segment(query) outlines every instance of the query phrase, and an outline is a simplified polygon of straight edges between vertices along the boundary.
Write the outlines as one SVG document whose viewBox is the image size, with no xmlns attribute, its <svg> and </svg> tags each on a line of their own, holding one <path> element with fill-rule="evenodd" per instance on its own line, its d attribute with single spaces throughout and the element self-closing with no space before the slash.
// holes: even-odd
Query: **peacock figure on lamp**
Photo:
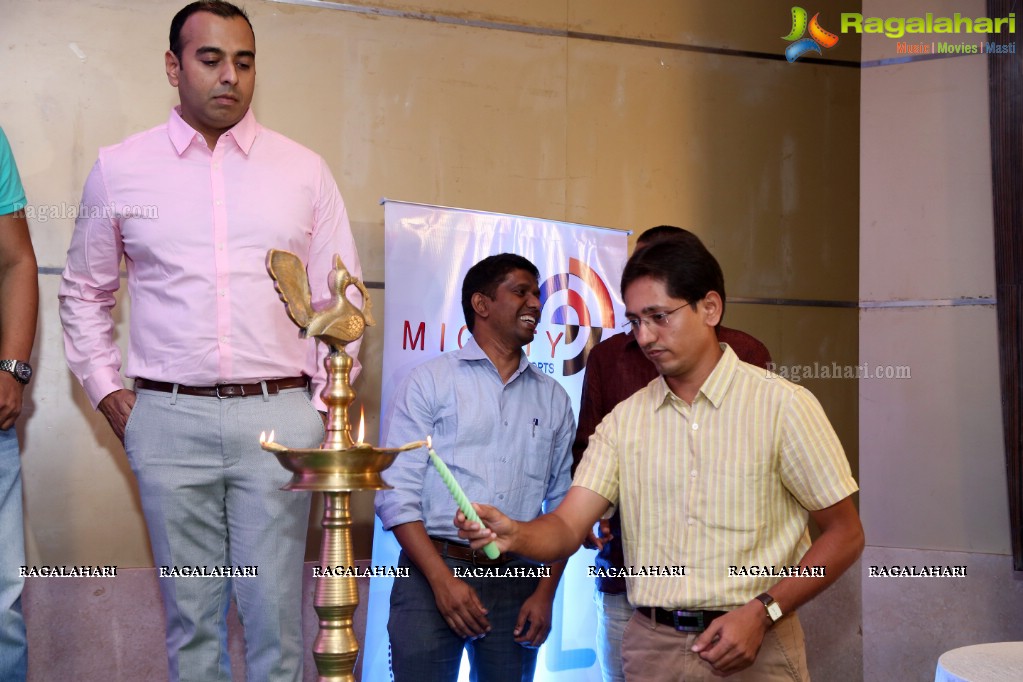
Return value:
<svg viewBox="0 0 1023 682">
<path fill-rule="evenodd" d="M 346 345 L 362 337 L 366 327 L 375 324 L 371 314 L 372 304 L 367 289 L 361 280 L 352 276 L 338 255 L 334 255 L 334 267 L 327 278 L 331 297 L 329 304 L 316 311 L 312 304 L 310 284 L 302 261 L 294 253 L 271 249 L 267 255 L 267 269 L 290 318 L 299 328 L 302 336 L 317 338 L 332 349 L 325 362 L 328 380 L 321 397 L 328 408 L 327 437 L 324 445 L 333 448 L 350 448 L 354 445 L 347 412 L 356 395 L 350 384 L 350 374 L 353 361 L 345 351 Z M 347 298 L 347 290 L 352 284 L 362 293 L 364 306 L 362 311 Z"/>
<path fill-rule="evenodd" d="M 267 256 L 267 269 L 290 318 L 300 329 L 303 336 L 316 337 L 334 349 L 343 350 L 345 346 L 361 337 L 366 327 L 375 325 L 371 312 L 372 305 L 367 289 L 361 280 L 352 276 L 343 263 L 339 255 L 334 256 L 333 269 L 328 276 L 328 284 L 331 294 L 331 302 L 319 311 L 313 309 L 311 298 L 311 290 L 304 266 L 298 256 L 290 252 L 271 249 Z M 346 292 L 349 285 L 354 285 L 363 295 L 364 307 L 361 311 L 347 299 Z"/>
<path fill-rule="evenodd" d="M 293 475 L 285 490 L 322 492 L 324 503 L 320 567 L 350 567 L 352 563 L 350 492 L 356 490 L 375 490 L 389 488 L 379 475 L 392 463 L 399 452 L 422 447 L 426 443 L 419 441 L 394 449 L 376 448 L 364 442 L 364 422 L 360 424 L 358 441 L 352 439 L 347 410 L 356 397 L 349 381 L 353 360 L 345 351 L 346 345 L 361 338 L 367 326 L 374 325 L 369 294 L 364 284 L 350 273 L 338 255 L 334 256 L 333 268 L 327 279 L 331 295 L 329 303 L 318 310 L 313 307 L 310 286 L 305 267 L 298 256 L 287 251 L 269 250 L 266 261 L 267 269 L 290 318 L 299 328 L 302 336 L 315 338 L 329 346 L 330 352 L 324 362 L 328 378 L 321 397 L 328 410 L 325 438 L 321 447 L 313 449 L 292 449 L 261 436 L 261 447 L 274 454 Z M 352 626 L 352 618 L 358 603 L 357 583 L 350 573 L 334 570 L 316 578 L 314 606 L 319 618 L 319 631 L 313 646 L 319 681 L 355 682 L 353 671 L 359 650 Z M 361 310 L 347 298 L 347 290 L 353 286 L 361 292 L 364 302 Z"/>
</svg>

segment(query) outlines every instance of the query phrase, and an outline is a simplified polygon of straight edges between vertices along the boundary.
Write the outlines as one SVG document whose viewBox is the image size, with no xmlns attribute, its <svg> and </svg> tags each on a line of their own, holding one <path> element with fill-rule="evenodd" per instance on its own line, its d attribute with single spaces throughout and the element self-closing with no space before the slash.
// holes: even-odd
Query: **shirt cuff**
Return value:
<svg viewBox="0 0 1023 682">
<path fill-rule="evenodd" d="M 94 409 L 98 408 L 99 403 L 108 395 L 111 393 L 125 388 L 124 383 L 119 373 L 115 370 L 107 368 L 102 368 L 84 380 L 83 385 L 87 395 Z"/>
<path fill-rule="evenodd" d="M 391 531 L 394 527 L 408 523 L 415 522 L 423 522 L 425 527 L 425 521 L 420 514 L 412 513 L 403 513 L 390 516 L 385 514 L 385 517 L 381 517 L 381 524 L 384 530 Z M 452 532 L 457 533 L 457 530 L 452 520 Z"/>
</svg>

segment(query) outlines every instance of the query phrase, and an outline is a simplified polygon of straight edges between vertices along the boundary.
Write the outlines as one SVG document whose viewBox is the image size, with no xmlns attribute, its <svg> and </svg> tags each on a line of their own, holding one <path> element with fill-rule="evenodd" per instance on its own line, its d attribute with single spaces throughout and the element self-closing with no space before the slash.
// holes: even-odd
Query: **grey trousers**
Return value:
<svg viewBox="0 0 1023 682">
<path fill-rule="evenodd" d="M 233 591 L 244 630 L 247 679 L 253 682 L 301 682 L 304 659 L 301 588 L 310 494 L 278 490 L 291 476 L 271 454 L 259 449 L 259 432 L 275 430 L 277 441 L 293 447 L 315 447 L 323 437 L 322 421 L 304 389 L 293 389 L 271 396 L 219 399 L 140 390 L 125 430 L 125 447 L 138 483 L 165 610 L 166 637 L 171 681 L 230 682 L 226 616 Z"/>
</svg>

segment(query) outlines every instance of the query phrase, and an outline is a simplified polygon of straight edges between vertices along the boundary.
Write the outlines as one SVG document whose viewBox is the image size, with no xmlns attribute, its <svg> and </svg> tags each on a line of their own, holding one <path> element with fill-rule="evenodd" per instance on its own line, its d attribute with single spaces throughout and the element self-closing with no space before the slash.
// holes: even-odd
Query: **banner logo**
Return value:
<svg viewBox="0 0 1023 682">
<path fill-rule="evenodd" d="M 808 22 L 806 10 L 794 5 L 791 10 L 792 16 L 792 27 L 790 33 L 782 38 L 792 43 L 786 48 L 785 53 L 788 62 L 792 63 L 808 52 L 812 51 L 822 55 L 821 47 L 828 48 L 834 47 L 839 41 L 838 36 L 824 29 L 819 22 L 819 13 L 815 14 Z M 803 37 L 808 30 L 809 37 Z"/>
<path fill-rule="evenodd" d="M 563 361 L 563 376 L 571 376 L 583 370 L 590 349 L 601 340 L 603 328 L 615 328 L 615 317 L 612 299 L 608 288 L 597 272 L 576 258 L 569 258 L 568 272 L 556 274 L 544 281 L 540 288 L 541 311 L 555 294 L 565 290 L 566 296 L 558 302 L 550 315 L 549 322 L 565 326 L 565 345 L 571 345 L 583 329 L 588 329 L 589 338 L 576 355 Z M 585 299 L 595 300 L 596 323 Z M 577 282 L 586 288 L 582 292 L 571 286 Z M 585 291 L 589 293 L 588 297 L 584 296 Z"/>
</svg>

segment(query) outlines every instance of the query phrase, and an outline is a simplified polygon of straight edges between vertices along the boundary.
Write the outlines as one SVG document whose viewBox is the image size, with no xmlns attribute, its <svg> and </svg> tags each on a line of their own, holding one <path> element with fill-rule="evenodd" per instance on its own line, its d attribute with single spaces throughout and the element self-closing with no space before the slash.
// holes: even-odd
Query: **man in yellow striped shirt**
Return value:
<svg viewBox="0 0 1023 682">
<path fill-rule="evenodd" d="M 512 521 L 493 508 L 479 505 L 487 531 L 459 519 L 462 535 L 478 546 L 495 539 L 501 549 L 546 562 L 573 554 L 598 519 L 614 504 L 620 508 L 629 598 L 636 611 L 625 631 L 622 649 L 626 679 L 647 682 L 714 679 L 723 674 L 738 680 L 807 680 L 804 646 L 795 610 L 832 583 L 856 560 L 864 544 L 862 529 L 851 495 L 858 489 L 841 446 L 820 405 L 807 390 L 739 360 L 727 345 L 718 343 L 714 331 L 722 313 L 724 283 L 718 263 L 708 251 L 666 241 L 638 250 L 627 264 L 621 284 L 627 315 L 640 347 L 662 375 L 613 410 L 596 429 L 565 501 L 553 512 L 528 523 Z M 823 531 L 811 544 L 806 523 L 811 516 Z"/>
</svg>

